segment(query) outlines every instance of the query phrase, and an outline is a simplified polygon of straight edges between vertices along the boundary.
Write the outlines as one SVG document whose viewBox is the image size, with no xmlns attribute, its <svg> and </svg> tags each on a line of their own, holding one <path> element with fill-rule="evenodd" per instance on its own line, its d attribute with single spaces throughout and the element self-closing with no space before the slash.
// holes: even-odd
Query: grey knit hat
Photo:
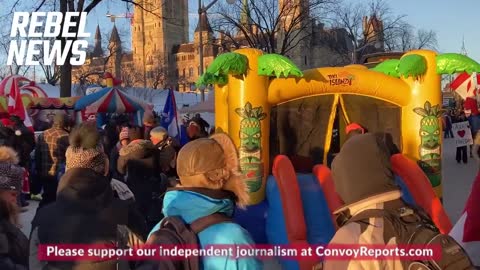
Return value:
<svg viewBox="0 0 480 270">
<path fill-rule="evenodd" d="M 6 190 L 21 191 L 24 174 L 24 169 L 18 165 L 18 158 L 17 154 L 14 149 L 9 147 L 3 146 L 0 149 L 0 190 Z"/>
</svg>

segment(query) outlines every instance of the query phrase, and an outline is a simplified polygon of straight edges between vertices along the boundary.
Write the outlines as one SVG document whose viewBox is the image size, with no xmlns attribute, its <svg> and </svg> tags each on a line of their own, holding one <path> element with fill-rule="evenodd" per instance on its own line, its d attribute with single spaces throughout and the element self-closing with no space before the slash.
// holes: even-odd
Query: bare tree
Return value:
<svg viewBox="0 0 480 270">
<path fill-rule="evenodd" d="M 346 30 L 348 36 L 353 43 L 353 52 L 343 51 L 339 53 L 351 53 L 352 61 L 354 64 L 360 56 L 374 49 L 383 50 L 383 46 L 396 36 L 397 32 L 404 24 L 405 15 L 395 15 L 385 0 L 372 0 L 369 2 L 360 2 L 354 5 L 350 3 L 342 2 L 336 6 L 330 16 L 330 20 L 334 27 L 342 28 Z"/>
<path fill-rule="evenodd" d="M 404 22 L 399 29 L 392 30 L 387 32 L 390 37 L 385 41 L 385 46 L 388 51 L 405 51 L 417 49 L 429 49 L 436 50 L 438 45 L 437 41 L 436 34 L 433 30 L 429 30 L 419 29 L 416 32 L 414 27 L 408 23 Z"/>
<path fill-rule="evenodd" d="M 323 13 L 338 1 L 333 0 L 295 1 L 285 1 L 284 5 L 280 6 L 278 0 L 247 0 L 245 1 L 236 1 L 233 5 L 226 4 L 218 5 L 212 24 L 216 31 L 222 32 L 231 45 L 226 47 L 238 48 L 245 46 L 261 49 L 269 53 L 276 53 L 284 55 L 288 53 L 302 42 L 308 39 L 312 34 L 312 25 L 315 20 L 319 20 Z"/>
<path fill-rule="evenodd" d="M 150 71 L 152 76 L 152 87 L 155 89 L 157 89 L 164 86 L 166 82 L 166 74 L 165 69 L 166 68 L 156 67 Z"/>
<path fill-rule="evenodd" d="M 68 12 L 84 12 L 88 13 L 101 3 L 110 0 L 93 0 L 89 1 L 81 0 L 53 0 L 49 1 L 45 0 L 36 1 L 30 8 L 22 7 L 28 10 L 39 11 L 39 10 L 52 11 L 58 11 L 64 14 Z M 65 97 L 71 96 L 72 76 L 72 66 L 68 60 L 60 68 L 60 96 Z M 12 13 L 20 7 L 20 5 L 25 3 L 28 1 L 21 1 L 17 0 L 8 5 L 6 10 L 10 11 L 3 15 L 5 16 Z M 154 14 L 152 10 L 148 10 L 142 6 L 143 1 L 137 0 L 120 0 L 121 2 L 134 5 Z M 76 41 L 77 37 L 67 38 L 60 37 L 58 38 L 62 43 L 62 49 L 64 49 L 68 40 Z M 71 27 L 70 32 L 78 33 L 78 24 L 73 27 Z M 67 55 L 67 59 L 71 58 L 72 54 L 71 49 Z M 74 18 L 77 23 L 79 18 Z M 66 21 L 62 21 L 62 28 L 65 22 Z M 158 10 L 158 6 L 154 8 Z"/>
<path fill-rule="evenodd" d="M 132 87 L 136 85 L 138 85 L 142 83 L 144 78 L 142 72 L 141 72 L 136 68 L 132 65 L 133 66 L 129 66 L 122 69 L 122 80 L 125 87 Z"/>
<path fill-rule="evenodd" d="M 155 89 L 144 88 L 128 87 L 130 88 L 125 88 L 124 90 L 127 94 L 145 101 L 149 103 L 153 103 L 154 102 L 154 98 L 160 94 L 162 92 Z"/>
<path fill-rule="evenodd" d="M 406 51 L 414 49 L 436 49 L 437 44 L 436 33 L 431 30 L 429 31 L 421 29 L 415 31 L 414 27 L 405 21 L 406 16 L 395 14 L 385 0 L 370 0 L 370 2 L 360 2 L 355 5 L 345 2 L 338 4 L 331 14 L 330 19 L 333 26 L 345 29 L 354 46 L 353 52 L 345 51 L 338 51 L 339 48 L 332 48 L 343 54 L 350 55 L 352 63 L 356 63 L 361 56 L 376 51 Z"/>
<path fill-rule="evenodd" d="M 5 66 L 5 69 L 3 73 L 7 76 L 12 75 L 20 75 L 24 76 L 28 71 L 30 67 L 25 65 L 20 65 L 16 62 L 14 61 L 11 65 L 7 66 L 6 64 L 7 60 L 6 58 L 0 60 L 0 65 Z M 9 36 L 9 34 L 4 34 L 6 35 L 1 35 L 3 36 L 0 41 L 0 53 L 1 51 L 4 56 L 8 55 L 11 40 Z"/>
<path fill-rule="evenodd" d="M 89 59 L 90 63 L 83 65 L 75 70 L 74 81 L 78 82 L 78 85 L 75 91 L 77 95 L 85 95 L 87 89 L 86 85 L 91 84 L 99 83 L 99 82 L 106 71 L 108 71 L 114 59 L 117 47 L 113 46 L 107 46 L 108 52 L 104 56 L 100 57 L 92 57 Z"/>
</svg>

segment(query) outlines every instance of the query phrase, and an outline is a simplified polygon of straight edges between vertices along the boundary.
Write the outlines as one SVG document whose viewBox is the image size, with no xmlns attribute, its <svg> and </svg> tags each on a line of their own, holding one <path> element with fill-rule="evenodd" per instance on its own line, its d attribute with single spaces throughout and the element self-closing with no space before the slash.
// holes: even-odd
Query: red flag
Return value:
<svg viewBox="0 0 480 270">
<path fill-rule="evenodd" d="M 476 96 L 477 86 L 477 82 L 479 78 L 480 80 L 480 76 L 475 73 L 474 73 L 470 75 L 468 73 L 464 72 L 457 76 L 454 80 L 450 85 L 450 88 L 456 92 L 464 99 L 468 97 L 472 97 Z"/>
<path fill-rule="evenodd" d="M 34 131 L 32 122 L 24 106 L 20 90 L 20 86 L 19 83 L 27 79 L 21 76 L 17 75 L 13 75 L 5 78 L 0 84 L 0 93 L 2 93 L 8 97 L 8 111 L 10 115 L 16 115 L 24 121 L 25 126 L 33 132 Z"/>
</svg>

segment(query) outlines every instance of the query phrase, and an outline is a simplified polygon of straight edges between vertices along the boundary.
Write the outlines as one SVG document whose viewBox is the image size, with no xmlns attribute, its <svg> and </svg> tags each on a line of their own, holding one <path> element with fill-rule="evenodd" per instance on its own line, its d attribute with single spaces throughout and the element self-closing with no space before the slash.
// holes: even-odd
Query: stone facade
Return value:
<svg viewBox="0 0 480 270">
<path fill-rule="evenodd" d="M 82 76 L 92 71 L 99 73 L 105 68 L 117 77 L 122 78 L 125 85 L 129 86 L 159 88 L 171 87 L 180 91 L 188 91 L 192 89 L 200 74 L 200 60 L 199 51 L 201 34 L 203 41 L 204 72 L 217 55 L 232 48 L 221 33 L 215 37 L 206 13 L 200 16 L 199 22 L 195 30 L 193 41 L 188 42 L 188 0 L 169 1 L 159 0 L 143 0 L 139 2 L 145 9 L 135 6 L 131 30 L 132 52 L 126 52 L 122 50 L 121 41 L 115 26 L 112 31 L 107 54 L 101 49 L 101 36 L 98 29 L 95 38 L 95 45 L 84 67 L 76 68 L 73 73 L 73 79 L 78 82 Z M 297 47 L 286 54 L 302 69 L 326 66 L 339 66 L 349 63 L 344 54 L 339 52 L 352 52 L 352 43 L 344 29 L 326 29 L 323 24 L 311 21 L 307 27 L 302 28 L 308 38 L 301 41 Z M 381 27 L 381 21 L 367 20 L 364 25 L 370 33 Z M 279 9 L 300 3 L 305 0 L 279 0 Z M 285 30 L 293 15 L 286 11 L 282 26 Z M 280 29 L 276 42 L 280 43 L 284 35 Z M 239 44 L 246 44 L 240 41 L 245 38 L 238 34 Z M 88 82 L 99 80 L 94 75 Z M 302 12 L 297 7 L 294 12 Z"/>
</svg>

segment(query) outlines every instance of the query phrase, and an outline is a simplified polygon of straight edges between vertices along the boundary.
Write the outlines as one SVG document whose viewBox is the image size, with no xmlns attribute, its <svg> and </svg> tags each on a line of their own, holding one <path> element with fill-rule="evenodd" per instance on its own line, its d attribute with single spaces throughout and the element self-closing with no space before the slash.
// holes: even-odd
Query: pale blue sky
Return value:
<svg viewBox="0 0 480 270">
<path fill-rule="evenodd" d="M 386 0 L 395 14 L 402 15 L 407 15 L 406 21 L 418 28 L 431 29 L 437 33 L 438 45 L 438 49 L 442 52 L 460 52 L 462 43 L 462 37 L 464 37 L 467 51 L 470 57 L 480 62 L 480 46 L 477 46 L 480 42 L 477 18 L 480 18 L 480 0 Z M 87 20 L 87 29 L 93 33 L 98 22 L 101 26 L 102 32 L 106 34 L 109 33 L 113 24 L 105 15 L 108 13 L 115 14 L 120 14 L 128 12 L 126 4 L 118 0 L 112 0 L 103 2 L 92 11 Z M 129 20 L 125 19 L 117 19 L 116 24 L 123 39 L 128 39 L 128 35 L 130 35 Z M 191 31 L 196 24 L 197 17 L 193 14 L 197 13 L 198 0 L 189 0 L 190 17 Z M 364 0 L 344 0 L 351 3 L 357 3 Z M 208 4 L 211 0 L 203 0 Z M 13 0 L 7 0 L 8 3 Z"/>
</svg>

